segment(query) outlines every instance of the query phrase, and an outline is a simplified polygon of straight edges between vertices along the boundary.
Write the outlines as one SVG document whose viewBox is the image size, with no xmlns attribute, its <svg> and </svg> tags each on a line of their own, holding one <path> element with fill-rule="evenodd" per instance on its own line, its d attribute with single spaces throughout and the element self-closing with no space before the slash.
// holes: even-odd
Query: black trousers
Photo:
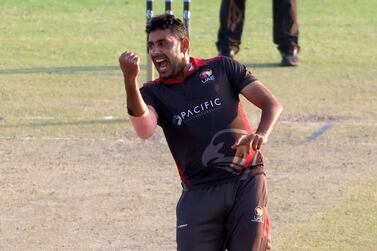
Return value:
<svg viewBox="0 0 377 251">
<path fill-rule="evenodd" d="M 245 6 L 246 0 L 222 0 L 220 11 L 220 27 L 218 33 L 218 41 L 216 43 L 218 50 L 227 50 L 232 49 L 237 53 L 240 47 L 245 15 Z M 299 33 L 297 19 L 297 7 L 296 0 L 273 0 L 273 40 L 275 44 L 277 44 L 279 50 L 284 51 L 292 50 L 296 46 L 298 46 L 298 41 Z"/>
<path fill-rule="evenodd" d="M 182 193 L 181 197 L 177 205 L 177 251 L 260 251 L 271 250 L 271 240 L 267 204 L 267 191 L 266 178 L 264 174 L 260 174 L 253 176 L 244 174 L 240 180 L 228 183 L 205 188 L 193 189 L 185 189 Z"/>
</svg>

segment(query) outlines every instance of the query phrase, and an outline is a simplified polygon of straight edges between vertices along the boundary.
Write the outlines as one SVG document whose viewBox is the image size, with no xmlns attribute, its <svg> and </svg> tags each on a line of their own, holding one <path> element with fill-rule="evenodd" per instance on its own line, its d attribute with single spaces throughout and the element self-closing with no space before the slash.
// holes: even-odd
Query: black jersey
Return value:
<svg viewBox="0 0 377 251">
<path fill-rule="evenodd" d="M 252 151 L 250 155 L 240 161 L 235 158 L 235 150 L 230 148 L 241 136 L 253 132 L 240 103 L 239 96 L 240 92 L 246 85 L 250 84 L 257 79 L 241 64 L 228 58 L 218 57 L 207 60 L 192 58 L 190 67 L 183 81 L 171 79 L 159 79 L 145 84 L 140 90 L 146 104 L 154 107 L 158 115 L 158 124 L 163 130 L 169 147 L 177 166 L 182 182 L 189 186 L 225 181 L 240 175 L 245 170 L 255 166 L 262 167 L 262 156 Z"/>
</svg>

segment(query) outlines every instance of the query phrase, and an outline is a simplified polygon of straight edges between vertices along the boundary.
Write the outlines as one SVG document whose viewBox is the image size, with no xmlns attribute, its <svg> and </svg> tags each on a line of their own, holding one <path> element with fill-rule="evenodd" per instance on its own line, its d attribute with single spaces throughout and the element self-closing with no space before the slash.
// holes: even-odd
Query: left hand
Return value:
<svg viewBox="0 0 377 251">
<path fill-rule="evenodd" d="M 233 146 L 232 144 L 232 149 L 237 149 L 242 146 L 251 147 L 254 151 L 259 150 L 262 146 L 263 144 L 267 143 L 267 137 L 264 135 L 260 133 L 252 133 L 252 134 L 241 136 L 238 140 Z"/>
</svg>

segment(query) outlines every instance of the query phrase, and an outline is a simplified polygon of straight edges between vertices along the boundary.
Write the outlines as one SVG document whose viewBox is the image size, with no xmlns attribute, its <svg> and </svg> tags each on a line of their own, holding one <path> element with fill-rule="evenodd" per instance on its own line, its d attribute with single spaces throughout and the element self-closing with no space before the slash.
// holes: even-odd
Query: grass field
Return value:
<svg viewBox="0 0 377 251">
<path fill-rule="evenodd" d="M 119 54 L 125 50 L 131 50 L 140 55 L 142 63 L 141 83 L 145 78 L 145 2 L 133 0 L 48 0 L 0 0 L 0 183 L 0 250 L 175 250 L 175 204 L 180 192 L 178 176 L 161 132 L 147 142 L 135 139 L 125 112 L 125 97 L 121 74 L 117 62 Z M 377 20 L 375 16 L 377 2 L 372 0 L 342 0 L 299 1 L 298 11 L 302 65 L 296 68 L 278 68 L 280 56 L 272 41 L 271 1 L 248 1 L 241 51 L 235 58 L 249 67 L 274 93 L 283 102 L 284 110 L 281 120 L 264 150 L 270 191 L 270 212 L 272 220 L 274 250 L 374 250 L 377 246 L 377 214 L 376 210 L 377 178 Z M 192 0 L 191 52 L 194 57 L 208 58 L 216 55 L 215 45 L 218 26 L 219 1 Z M 246 108 L 254 127 L 258 120 L 259 112 L 252 108 Z M 177 0 L 174 4 L 174 12 L 181 17 L 182 3 Z M 155 0 L 156 13 L 163 13 L 163 1 Z"/>
<path fill-rule="evenodd" d="M 316 218 L 297 227 L 294 234 L 289 237 L 284 250 L 311 250 L 315 251 L 322 250 L 376 250 L 376 243 L 377 201 L 377 192 L 376 194 L 377 181 L 375 180 L 364 181 L 360 184 L 356 184 L 353 188 L 355 190 L 348 199 L 337 206 L 323 213 Z"/>
</svg>

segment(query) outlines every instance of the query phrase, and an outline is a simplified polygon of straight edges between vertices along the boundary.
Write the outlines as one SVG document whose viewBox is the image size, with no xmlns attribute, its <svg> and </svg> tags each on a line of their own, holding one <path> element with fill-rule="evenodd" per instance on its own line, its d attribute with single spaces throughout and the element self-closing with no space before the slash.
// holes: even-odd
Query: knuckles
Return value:
<svg viewBox="0 0 377 251">
<path fill-rule="evenodd" d="M 139 60 L 139 57 L 135 54 L 131 52 L 125 52 L 119 57 L 119 61 L 120 63 L 133 64 L 137 64 Z"/>
</svg>

